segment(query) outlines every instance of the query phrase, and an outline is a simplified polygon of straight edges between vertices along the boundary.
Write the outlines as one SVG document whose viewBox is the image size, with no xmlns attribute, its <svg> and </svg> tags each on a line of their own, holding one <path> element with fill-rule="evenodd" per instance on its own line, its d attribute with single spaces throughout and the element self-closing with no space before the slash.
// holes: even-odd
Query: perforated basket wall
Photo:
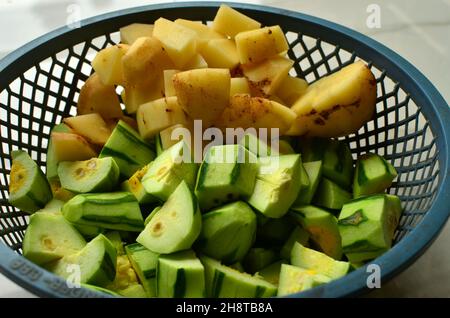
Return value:
<svg viewBox="0 0 450 318">
<path fill-rule="evenodd" d="M 447 106 L 441 98 L 433 100 L 424 98 L 426 92 L 412 91 L 411 83 L 419 83 L 423 78 L 411 78 L 403 68 L 412 66 L 384 47 L 357 33 L 328 22 L 296 13 L 248 5 L 235 5 L 243 11 L 266 25 L 281 24 L 290 44 L 289 57 L 296 62 L 291 73 L 312 82 L 323 76 L 334 72 L 358 59 L 366 60 L 377 79 L 377 115 L 355 134 L 346 137 L 355 158 L 359 155 L 369 151 L 385 156 L 394 166 L 400 174 L 388 192 L 398 195 L 403 202 L 404 212 L 395 235 L 395 244 L 407 241 L 426 215 L 435 222 L 432 229 L 428 228 L 427 235 L 419 235 L 421 243 L 404 255 L 405 251 L 394 248 L 386 260 L 390 264 L 383 275 L 386 279 L 405 266 L 421 253 L 438 232 L 448 215 L 448 209 L 438 216 L 438 212 L 430 210 L 448 172 L 447 161 L 449 156 L 444 135 L 449 132 L 438 119 L 448 117 L 448 110 L 436 108 L 433 101 Z M 10 168 L 11 164 L 10 153 L 16 149 L 27 150 L 45 172 L 46 150 L 51 127 L 64 117 L 77 114 L 75 108 L 80 88 L 92 71 L 90 62 L 99 50 L 119 41 L 118 28 L 133 22 L 151 23 L 160 16 L 172 19 L 180 17 L 208 22 L 212 19 L 216 10 L 214 3 L 201 3 L 201 5 L 187 4 L 152 6 L 115 13 L 84 21 L 80 29 L 63 28 L 36 41 L 4 60 L 0 72 L 0 130 L 1 134 L 0 187 L 1 208 L 0 217 L 0 237 L 2 242 L 17 253 L 21 254 L 21 243 L 28 221 L 28 215 L 9 205 L 7 200 Z M 53 275 L 42 271 L 27 261 L 16 254 L 9 253 L 0 260 L 4 273 L 19 283 L 40 295 L 65 296 L 87 296 L 83 292 L 74 293 L 66 290 Z M 342 296 L 358 292 L 364 288 L 362 269 L 358 275 L 351 275 L 333 283 L 336 287 L 321 287 L 303 295 L 326 296 Z M 24 266 L 40 273 L 36 279 L 29 272 L 23 270 Z M 431 90 L 435 89 L 428 83 L 429 87 L 421 87 Z"/>
</svg>

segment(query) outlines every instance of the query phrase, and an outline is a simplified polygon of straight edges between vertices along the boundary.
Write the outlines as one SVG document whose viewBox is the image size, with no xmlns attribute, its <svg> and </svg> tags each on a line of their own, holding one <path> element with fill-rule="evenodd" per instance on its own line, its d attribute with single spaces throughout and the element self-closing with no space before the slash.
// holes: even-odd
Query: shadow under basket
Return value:
<svg viewBox="0 0 450 318">
<path fill-rule="evenodd" d="M 411 264 L 434 240 L 444 225 L 450 213 L 449 151 L 450 139 L 450 111 L 448 105 L 430 82 L 413 66 L 394 52 L 370 38 L 344 27 L 318 18 L 280 9 L 235 3 L 233 7 L 266 25 L 280 25 L 285 32 L 290 45 L 289 56 L 295 63 L 291 75 L 304 78 L 310 83 L 359 59 L 366 61 L 376 77 L 378 96 L 375 117 L 356 133 L 345 137 L 355 158 L 369 151 L 384 156 L 398 170 L 398 177 L 387 192 L 400 196 L 404 211 L 395 235 L 393 248 L 372 262 L 380 266 L 382 281 L 388 280 Z M 80 89 L 92 71 L 90 63 L 97 51 L 119 42 L 118 28 L 133 23 L 152 23 L 161 16 L 170 19 L 182 18 L 208 22 L 212 20 L 220 3 L 208 2 L 194 2 L 153 5 L 119 11 L 83 20 L 79 28 L 64 27 L 43 36 L 20 48 L 0 61 L 0 201 L 0 271 L 19 285 L 39 296 L 62 297 L 109 297 L 105 294 L 83 288 L 68 288 L 65 281 L 25 259 L 21 254 L 21 244 L 28 222 L 28 215 L 12 207 L 8 202 L 8 188 L 11 163 L 10 153 L 18 148 L 27 151 L 45 172 L 46 151 L 51 128 L 65 117 L 76 114 L 76 103 Z M 357 295 L 367 291 L 366 282 L 368 275 L 365 266 L 340 279 L 304 292 L 291 295 L 291 297 L 340 297 Z"/>
</svg>

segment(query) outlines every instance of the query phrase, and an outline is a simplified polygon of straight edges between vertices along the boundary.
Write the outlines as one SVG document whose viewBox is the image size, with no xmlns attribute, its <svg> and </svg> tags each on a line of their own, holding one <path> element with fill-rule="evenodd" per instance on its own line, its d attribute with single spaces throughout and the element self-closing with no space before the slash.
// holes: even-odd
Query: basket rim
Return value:
<svg viewBox="0 0 450 318">
<path fill-rule="evenodd" d="M 447 103 L 430 81 L 412 64 L 384 45 L 356 31 L 333 22 L 298 12 L 268 6 L 230 2 L 204 2 L 195 1 L 189 2 L 154 4 L 130 8 L 99 15 L 82 20 L 80 29 L 72 29 L 66 26 L 54 30 L 22 46 L 0 60 L 0 74 L 7 76 L 0 76 L 0 87 L 6 87 L 9 83 L 12 75 L 16 76 L 18 62 L 32 55 L 36 58 L 36 54 L 45 58 L 45 49 L 47 42 L 63 36 L 67 36 L 84 28 L 116 18 L 148 11 L 205 8 L 216 9 L 223 3 L 244 11 L 287 17 L 306 24 L 308 31 L 307 35 L 316 35 L 325 29 L 338 42 L 326 41 L 345 48 L 356 47 L 360 57 L 367 57 L 376 65 L 389 69 L 393 79 L 403 79 L 402 85 L 410 92 L 419 108 L 433 121 L 433 132 L 439 137 L 436 142 L 439 153 L 439 184 L 434 201 L 428 212 L 417 226 L 391 249 L 370 264 L 378 264 L 382 270 L 382 283 L 388 280 L 411 265 L 431 244 L 441 231 L 450 215 L 450 209 L 447 202 L 450 202 L 450 191 L 445 190 L 450 187 L 450 124 L 450 109 Z M 16 253 L 5 244 L 0 244 L 0 272 L 19 285 L 39 296 L 50 297 L 68 297 L 67 293 L 50 287 L 49 282 L 59 278 L 57 276 L 43 269 Z M 369 290 L 366 284 L 367 275 L 366 268 L 370 263 L 339 279 L 304 292 L 293 294 L 287 297 L 346 297 L 360 294 Z M 28 268 L 41 273 L 41 277 L 35 281 L 12 265 L 20 261 Z M 103 297 L 104 293 L 93 292 Z M 423 109 L 418 105 L 427 105 Z"/>
</svg>

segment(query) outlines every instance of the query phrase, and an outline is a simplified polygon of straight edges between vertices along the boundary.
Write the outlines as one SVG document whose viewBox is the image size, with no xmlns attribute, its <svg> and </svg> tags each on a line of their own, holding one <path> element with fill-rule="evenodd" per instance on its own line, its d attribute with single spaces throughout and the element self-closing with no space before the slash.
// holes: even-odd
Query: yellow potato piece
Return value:
<svg viewBox="0 0 450 318">
<path fill-rule="evenodd" d="M 276 26 L 267 27 L 259 29 L 243 32 L 236 35 L 235 40 L 240 62 L 241 64 L 252 63 L 257 63 L 286 51 L 289 47 L 286 39 L 284 33 L 278 25 Z"/>
<path fill-rule="evenodd" d="M 153 33 L 153 30 L 154 26 L 150 24 L 134 23 L 121 28 L 120 29 L 120 38 L 122 43 L 132 45 L 138 38 L 143 37 L 151 37 Z"/>
<path fill-rule="evenodd" d="M 183 19 L 178 19 L 174 21 L 175 23 L 181 25 L 190 29 L 196 33 L 198 37 L 198 43 L 197 41 L 198 46 L 202 46 L 203 45 L 210 40 L 215 39 L 223 39 L 226 37 L 221 34 L 213 30 L 208 26 L 198 21 L 194 21 Z"/>
<path fill-rule="evenodd" d="M 239 64 L 239 58 L 236 47 L 234 41 L 227 39 L 215 39 L 208 41 L 205 45 L 200 48 L 200 52 L 202 56 L 203 56 L 209 67 L 214 68 L 226 68 L 231 69 L 235 67 Z"/>
<path fill-rule="evenodd" d="M 201 54 L 196 54 L 192 60 L 187 63 L 183 69 L 186 70 L 197 69 L 204 68 L 208 68 L 208 65 L 206 61 Z"/>
<path fill-rule="evenodd" d="M 165 97 L 176 96 L 175 87 L 174 89 L 173 80 L 173 75 L 174 75 L 180 72 L 179 70 L 164 70 L 164 89 Z"/>
<path fill-rule="evenodd" d="M 161 42 L 155 38 L 144 38 L 138 39 L 132 44 L 127 52 L 122 58 L 124 79 L 125 95 L 124 103 L 129 114 L 135 113 L 140 105 L 149 101 L 163 97 L 164 91 L 164 85 L 163 70 L 173 68 L 173 65 Z"/>
<path fill-rule="evenodd" d="M 139 132 L 142 137 L 147 140 L 153 137 L 162 130 L 177 124 L 185 124 L 187 120 L 185 113 L 179 104 L 176 97 L 167 97 L 146 103 L 140 106 L 137 112 L 136 117 Z"/>
<path fill-rule="evenodd" d="M 97 113 L 93 113 L 91 114 L 81 115 L 73 117 L 70 117 L 63 119 L 63 122 L 71 128 L 76 134 L 80 135 L 85 138 L 88 142 L 99 145 L 103 146 L 106 142 L 111 134 L 111 131 L 101 116 Z"/>
<path fill-rule="evenodd" d="M 100 78 L 103 83 L 107 85 L 122 85 L 123 83 L 122 58 L 125 54 L 129 47 L 128 45 L 124 44 L 119 44 L 112 46 L 108 47 L 98 52 L 91 64 L 93 68 Z"/>
<path fill-rule="evenodd" d="M 237 11 L 226 5 L 221 5 L 215 17 L 212 25 L 212 29 L 217 32 L 230 37 L 233 38 L 240 32 L 252 30 L 260 28 L 261 24 L 257 21 Z"/>
<path fill-rule="evenodd" d="M 192 30 L 184 26 L 163 18 L 159 18 L 155 23 L 153 32 L 153 36 L 160 40 L 172 61 L 177 68 L 182 68 L 194 57 L 197 52 L 197 34 Z"/>
<path fill-rule="evenodd" d="M 51 132 L 51 140 L 55 154 L 55 158 L 57 162 L 66 161 L 77 161 L 86 160 L 97 156 L 97 153 L 93 149 L 89 143 L 82 137 L 73 133 L 69 133 Z"/>
<path fill-rule="evenodd" d="M 178 101 L 181 106 L 192 119 L 198 119 L 202 120 L 203 126 L 208 127 L 219 117 L 229 102 L 230 88 L 230 73 L 228 69 L 206 68 L 208 69 L 199 69 L 181 72 L 173 75 L 173 82 Z"/>
<path fill-rule="evenodd" d="M 247 64 L 241 66 L 243 73 L 248 80 L 253 95 L 257 96 L 266 97 L 274 94 L 283 81 L 288 75 L 289 71 L 294 63 L 293 61 L 287 58 L 276 56 L 276 57 L 269 59 L 257 64 Z"/>
<path fill-rule="evenodd" d="M 289 108 L 274 101 L 258 97 L 252 97 L 246 94 L 239 94 L 231 97 L 229 106 L 224 111 L 220 117 L 216 122 L 216 126 L 223 129 L 228 128 L 238 128 L 240 127 L 244 129 L 251 127 L 258 128 L 279 128 L 279 134 L 282 135 L 289 129 L 296 117 L 296 114 Z"/>
<path fill-rule="evenodd" d="M 231 78 L 230 87 L 230 96 L 232 96 L 236 94 L 250 94 L 250 88 L 248 82 L 248 80 L 244 77 L 237 77 L 235 78 Z"/>
<path fill-rule="evenodd" d="M 85 82 L 80 91 L 77 106 L 77 114 L 80 115 L 92 113 L 98 113 L 105 119 L 121 117 L 123 114 L 117 94 L 113 85 L 105 85 L 101 80 L 98 74 L 94 73 Z"/>
<path fill-rule="evenodd" d="M 325 77 L 321 79 L 309 86 L 304 95 L 299 98 L 291 108 L 297 113 L 297 119 L 287 134 L 294 135 L 303 135 L 325 137 L 335 137 L 347 135 L 356 132 L 365 123 L 371 119 L 375 111 L 376 101 L 376 81 L 373 74 L 369 69 L 362 61 L 358 61 L 331 75 Z"/>
<path fill-rule="evenodd" d="M 277 89 L 275 94 L 284 101 L 285 104 L 290 106 L 301 96 L 305 93 L 308 87 L 308 83 L 303 79 L 302 79 L 288 75 L 282 82 Z"/>
</svg>

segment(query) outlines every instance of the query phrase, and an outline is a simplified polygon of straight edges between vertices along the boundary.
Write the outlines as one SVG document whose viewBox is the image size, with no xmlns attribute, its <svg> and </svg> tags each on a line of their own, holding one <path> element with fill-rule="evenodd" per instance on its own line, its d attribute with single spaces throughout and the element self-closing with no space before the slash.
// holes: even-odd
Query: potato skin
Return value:
<svg viewBox="0 0 450 318">
<path fill-rule="evenodd" d="M 216 126 L 224 130 L 227 128 L 241 128 L 245 129 L 250 127 L 259 128 L 278 128 L 280 135 L 283 135 L 289 128 L 296 117 L 295 113 L 287 107 L 278 103 L 278 102 L 259 97 L 252 97 L 247 94 L 235 94 L 230 99 L 230 105 L 225 109 L 220 118 L 216 121 Z"/>
<path fill-rule="evenodd" d="M 374 76 L 367 66 L 363 62 L 358 61 L 329 76 L 323 78 L 309 86 L 305 94 L 300 97 L 292 106 L 292 110 L 296 112 L 297 117 L 287 135 L 302 135 L 322 137 L 339 137 L 357 132 L 367 121 L 371 120 L 375 112 L 376 100 L 376 81 Z"/>
<path fill-rule="evenodd" d="M 93 73 L 86 81 L 81 89 L 77 105 L 77 114 L 81 115 L 93 113 L 99 113 L 104 119 L 108 119 L 120 117 L 123 115 L 118 96 L 117 96 L 114 85 L 104 85 L 97 73 Z"/>
</svg>

